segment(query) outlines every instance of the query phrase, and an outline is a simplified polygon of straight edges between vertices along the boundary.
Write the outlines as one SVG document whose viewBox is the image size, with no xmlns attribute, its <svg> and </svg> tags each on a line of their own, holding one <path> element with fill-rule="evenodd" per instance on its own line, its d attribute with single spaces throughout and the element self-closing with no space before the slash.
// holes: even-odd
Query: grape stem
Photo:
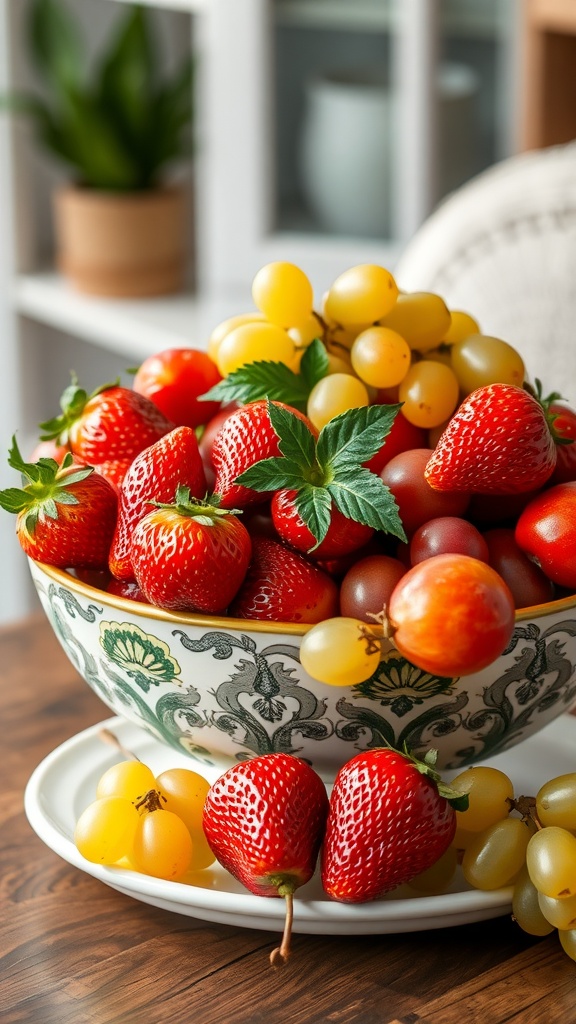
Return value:
<svg viewBox="0 0 576 1024">
<path fill-rule="evenodd" d="M 99 730 L 98 737 L 104 742 L 116 748 L 124 755 L 126 759 L 131 760 L 140 761 L 136 754 L 125 748 L 115 734 L 110 730 L 104 727 Z"/>
</svg>

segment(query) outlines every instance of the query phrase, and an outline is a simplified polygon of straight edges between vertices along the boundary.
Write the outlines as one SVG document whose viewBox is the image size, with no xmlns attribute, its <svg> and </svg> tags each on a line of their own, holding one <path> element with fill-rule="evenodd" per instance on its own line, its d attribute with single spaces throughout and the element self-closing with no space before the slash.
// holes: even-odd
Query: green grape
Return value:
<svg viewBox="0 0 576 1024">
<path fill-rule="evenodd" d="M 365 635 L 370 628 L 358 619 L 343 616 L 326 619 L 314 626 L 301 638 L 300 659 L 303 668 L 311 677 L 328 685 L 339 686 L 350 686 L 355 685 L 369 678 L 377 668 L 380 660 L 380 646 L 376 640 L 372 641 Z"/>
<path fill-rule="evenodd" d="M 221 322 L 212 330 L 207 347 L 207 353 L 215 364 L 217 361 L 217 352 L 221 342 L 236 327 L 255 322 L 263 322 L 265 318 L 259 311 L 248 312 L 230 317 Z"/>
<path fill-rule="evenodd" d="M 448 419 L 456 408 L 459 398 L 459 385 L 453 370 L 442 363 L 431 360 L 423 360 L 413 364 L 399 386 L 399 399 L 403 404 L 402 411 L 406 419 L 414 425 L 426 429 L 436 427 Z"/>
<path fill-rule="evenodd" d="M 140 872 L 156 877 L 169 880 L 178 880 L 190 869 L 193 853 L 193 842 L 189 831 L 184 822 L 173 812 L 161 808 L 144 812 L 138 822 L 134 837 L 133 847 L 130 856 L 131 865 Z"/>
<path fill-rule="evenodd" d="M 320 379 L 312 388 L 309 395 L 307 405 L 307 415 L 317 429 L 321 429 L 335 416 L 352 408 L 361 408 L 370 405 L 370 398 L 366 385 L 356 377 L 348 373 L 334 373 Z"/>
<path fill-rule="evenodd" d="M 526 866 L 524 865 L 514 884 L 512 903 L 512 913 L 519 926 L 530 935 L 543 936 L 550 934 L 554 930 L 554 926 L 544 915 L 539 904 L 539 895 L 529 876 Z"/>
<path fill-rule="evenodd" d="M 252 296 L 257 307 L 270 322 L 284 328 L 295 327 L 305 323 L 311 317 L 313 302 L 313 288 L 307 276 L 298 266 L 288 262 L 276 261 L 263 266 L 254 277 L 252 285 Z"/>
<path fill-rule="evenodd" d="M 478 835 L 478 832 L 469 831 L 457 826 L 452 844 L 455 849 L 461 851 L 467 849 L 470 844 L 475 841 Z"/>
<path fill-rule="evenodd" d="M 100 798 L 108 796 L 115 796 L 122 797 L 135 803 L 157 784 L 152 770 L 140 761 L 134 760 L 126 760 L 110 767 L 99 779 L 96 790 L 96 797 Z"/>
<path fill-rule="evenodd" d="M 165 809 L 173 812 L 183 821 L 193 836 L 199 832 L 203 835 L 202 822 L 202 816 L 204 804 L 210 785 L 208 781 L 198 773 L 192 770 L 184 768 L 174 768 L 162 772 L 155 780 L 162 799 L 162 804 Z"/>
<path fill-rule="evenodd" d="M 486 766 L 477 766 L 465 770 L 452 780 L 451 787 L 462 793 L 468 793 L 469 805 L 467 811 L 457 811 L 457 828 L 470 832 L 482 831 L 497 821 L 507 817 L 511 809 L 511 802 L 514 797 L 514 787 L 508 776 L 500 770 Z"/>
<path fill-rule="evenodd" d="M 450 327 L 451 315 L 443 299 L 437 294 L 426 292 L 401 293 L 393 309 L 378 321 L 381 325 L 392 329 L 404 337 L 410 348 L 422 353 L 435 348 L 443 341 Z"/>
<path fill-rule="evenodd" d="M 440 893 L 446 890 L 454 878 L 457 866 L 457 852 L 455 847 L 449 847 L 432 866 L 412 879 L 409 883 L 410 888 L 426 894 Z"/>
<path fill-rule="evenodd" d="M 576 773 L 568 773 L 549 780 L 541 787 L 536 796 L 536 811 L 538 819 L 543 826 L 555 825 L 570 830 L 576 830 Z"/>
<path fill-rule="evenodd" d="M 375 326 L 362 331 L 354 340 L 351 350 L 351 361 L 353 369 L 364 382 L 377 388 L 384 388 L 396 386 L 404 379 L 411 365 L 411 351 L 403 337 L 395 331 L 382 327 Z"/>
<path fill-rule="evenodd" d="M 552 926 L 561 930 L 568 930 L 576 928 L 576 896 L 568 897 L 561 899 L 555 899 L 547 896 L 542 893 L 538 893 L 538 901 L 539 907 L 544 917 Z"/>
<path fill-rule="evenodd" d="M 576 895 L 576 837 L 566 830 L 556 826 L 548 826 L 536 832 L 529 841 L 527 852 L 527 866 L 532 881 L 538 891 L 549 897 L 559 899 Z"/>
<path fill-rule="evenodd" d="M 564 951 L 572 960 L 576 961 L 576 930 L 562 930 L 558 932 L 561 945 Z"/>
<path fill-rule="evenodd" d="M 343 325 L 370 324 L 387 315 L 396 303 L 398 292 L 396 283 L 391 273 L 386 269 L 374 264 L 361 264 L 347 270 L 334 281 L 329 290 L 324 303 L 324 310 L 328 321 Z"/>
<path fill-rule="evenodd" d="M 477 833 L 476 839 L 465 850 L 462 861 L 462 871 L 467 881 L 476 888 L 484 891 L 493 890 L 512 884 L 525 864 L 526 851 L 531 835 L 530 827 L 521 818 L 509 817 L 495 823 L 482 832 Z"/>
<path fill-rule="evenodd" d="M 480 333 L 480 328 L 478 322 L 466 312 L 451 310 L 451 323 L 443 339 L 443 344 L 450 345 L 463 340 L 471 335 Z"/>
<path fill-rule="evenodd" d="M 112 865 L 131 853 L 140 817 L 133 803 L 124 797 L 106 796 L 93 801 L 83 812 L 77 821 L 74 833 L 74 842 L 79 852 L 88 861 L 105 865 Z"/>
<path fill-rule="evenodd" d="M 501 339 L 476 333 L 451 346 L 451 363 L 463 394 L 467 395 L 476 389 L 494 383 L 501 383 L 522 387 L 525 376 L 524 363 L 519 353 L 510 345 Z"/>
<path fill-rule="evenodd" d="M 274 324 L 263 321 L 241 324 L 225 335 L 218 347 L 215 356 L 215 361 L 222 376 L 226 376 L 240 367 L 253 362 L 266 360 L 283 363 L 290 367 L 296 352 L 294 342 L 284 329 Z"/>
</svg>

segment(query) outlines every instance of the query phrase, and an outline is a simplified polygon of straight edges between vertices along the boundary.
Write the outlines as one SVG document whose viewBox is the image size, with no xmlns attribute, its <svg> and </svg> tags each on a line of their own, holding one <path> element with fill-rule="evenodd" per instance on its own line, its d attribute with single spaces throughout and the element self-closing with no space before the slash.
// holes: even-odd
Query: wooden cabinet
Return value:
<svg viewBox="0 0 576 1024">
<path fill-rule="evenodd" d="M 525 0 L 522 11 L 522 17 L 521 114 L 520 145 L 522 149 L 533 149 L 566 142 L 576 138 L 576 3 L 572 0 Z"/>
</svg>

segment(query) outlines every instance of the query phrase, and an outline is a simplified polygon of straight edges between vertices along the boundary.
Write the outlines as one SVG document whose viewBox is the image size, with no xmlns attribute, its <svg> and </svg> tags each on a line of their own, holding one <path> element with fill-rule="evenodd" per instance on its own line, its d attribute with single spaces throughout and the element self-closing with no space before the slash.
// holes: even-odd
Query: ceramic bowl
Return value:
<svg viewBox="0 0 576 1024">
<path fill-rule="evenodd" d="M 513 639 L 498 660 L 482 672 L 462 678 L 441 678 L 417 669 L 392 648 L 384 654 L 377 671 L 367 681 L 351 687 L 330 687 L 310 678 L 299 662 L 299 645 L 307 627 L 168 612 L 108 594 L 84 583 L 68 573 L 31 561 L 30 568 L 40 601 L 65 652 L 87 683 L 112 711 L 151 732 L 157 740 L 204 763 L 225 770 L 229 765 L 258 753 L 289 751 L 308 760 L 326 781 L 332 780 L 338 768 L 360 750 L 388 743 L 422 753 L 436 747 L 440 769 L 457 769 L 486 759 L 528 738 L 576 702 L 576 596 L 517 612 Z"/>
</svg>

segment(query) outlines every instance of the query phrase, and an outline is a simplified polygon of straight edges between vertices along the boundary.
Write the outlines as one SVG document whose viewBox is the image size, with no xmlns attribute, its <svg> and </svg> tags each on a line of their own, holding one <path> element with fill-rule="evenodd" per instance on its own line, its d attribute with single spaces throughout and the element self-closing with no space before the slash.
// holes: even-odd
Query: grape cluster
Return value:
<svg viewBox="0 0 576 1024">
<path fill-rule="evenodd" d="M 155 877 L 170 880 L 181 880 L 187 873 L 210 867 L 215 858 L 205 838 L 202 823 L 202 812 L 209 784 L 205 778 L 192 770 L 182 768 L 168 769 L 156 777 L 148 766 L 137 760 L 125 760 L 108 768 L 98 781 L 95 800 L 83 811 L 76 824 L 74 838 L 77 849 L 87 861 L 104 865 L 119 865 Z"/>
<path fill-rule="evenodd" d="M 576 772 L 555 777 L 544 783 L 534 797 L 515 797 L 513 783 L 503 771 L 487 766 L 479 766 L 465 770 L 451 782 L 451 787 L 469 796 L 468 810 L 457 812 L 457 830 L 452 846 L 444 857 L 421 879 L 413 879 L 412 886 L 426 892 L 438 892 L 450 882 L 459 860 L 464 878 L 474 888 L 485 891 L 513 886 L 512 913 L 519 926 L 531 936 L 545 936 L 557 929 L 562 947 L 571 959 L 576 960 Z"/>
</svg>

